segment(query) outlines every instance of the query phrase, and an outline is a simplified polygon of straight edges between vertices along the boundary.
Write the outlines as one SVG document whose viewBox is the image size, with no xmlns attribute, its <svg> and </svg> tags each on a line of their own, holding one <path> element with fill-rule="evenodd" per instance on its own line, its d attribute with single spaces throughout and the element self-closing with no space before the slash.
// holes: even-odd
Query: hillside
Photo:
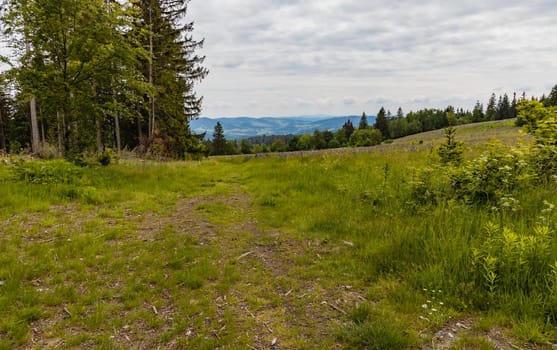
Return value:
<svg viewBox="0 0 557 350">
<path fill-rule="evenodd" d="M 323 131 L 328 130 L 333 131 L 339 129 L 347 120 L 351 120 L 354 125 L 357 126 L 361 116 L 328 116 L 306 117 L 302 116 L 300 117 L 265 117 L 261 118 L 245 117 L 217 118 L 201 118 L 191 121 L 190 126 L 193 132 L 200 134 L 207 133 L 207 138 L 211 138 L 215 126 L 217 122 L 221 123 L 225 132 L 225 137 L 230 140 L 266 135 L 289 135 L 287 134 L 299 135 L 307 133 L 311 133 L 315 130 Z M 373 123 L 376 117 L 368 116 L 369 123 Z"/>
<path fill-rule="evenodd" d="M 93 166 L 82 168 L 60 160 L 45 162 L 12 160 L 0 167 L 0 223 L 0 242 L 3 250 L 0 261 L 0 349 L 65 349 L 88 348 L 133 349 L 211 349 L 222 348 L 283 349 L 549 349 L 557 342 L 557 283 L 554 278 L 557 240 L 555 236 L 557 191 L 553 183 L 540 184 L 524 164 L 535 167 L 536 153 L 510 152 L 506 145 L 493 149 L 486 144 L 498 139 L 513 145 L 530 140 L 508 121 L 458 127 L 457 139 L 465 140 L 464 158 L 475 159 L 480 152 L 486 152 L 479 161 L 460 165 L 442 165 L 433 147 L 443 141 L 442 131 L 416 135 L 372 148 L 338 150 L 338 154 L 299 153 L 295 156 L 213 158 L 197 162 L 157 162 L 125 160 L 107 167 Z"/>
</svg>

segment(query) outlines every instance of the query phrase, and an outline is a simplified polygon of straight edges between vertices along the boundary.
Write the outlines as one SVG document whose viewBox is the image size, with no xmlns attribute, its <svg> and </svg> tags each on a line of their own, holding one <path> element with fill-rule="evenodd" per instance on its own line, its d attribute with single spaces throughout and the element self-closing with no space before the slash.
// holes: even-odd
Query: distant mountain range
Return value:
<svg viewBox="0 0 557 350">
<path fill-rule="evenodd" d="M 198 133 L 206 133 L 206 138 L 211 139 L 216 123 L 220 122 L 224 129 L 225 137 L 229 140 L 241 139 L 256 136 L 269 135 L 286 135 L 290 134 L 299 135 L 307 133 L 312 133 L 316 130 L 323 131 L 335 131 L 341 128 L 344 123 L 349 119 L 353 123 L 354 127 L 358 127 L 361 116 L 298 116 L 294 117 L 263 117 L 259 118 L 251 117 L 209 118 L 204 117 L 191 121 L 190 126 L 193 132 Z M 368 122 L 371 126 L 375 121 L 375 116 L 368 116 Z"/>
</svg>

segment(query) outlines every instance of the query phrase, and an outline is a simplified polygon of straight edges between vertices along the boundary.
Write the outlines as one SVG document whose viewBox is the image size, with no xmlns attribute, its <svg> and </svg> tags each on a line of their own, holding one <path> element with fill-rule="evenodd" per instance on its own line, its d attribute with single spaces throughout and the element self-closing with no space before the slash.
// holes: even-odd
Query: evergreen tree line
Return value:
<svg viewBox="0 0 557 350">
<path fill-rule="evenodd" d="M 107 147 L 116 150 L 129 149 L 159 157 L 185 158 L 187 154 L 203 152 L 203 135 L 193 135 L 189 128 L 190 120 L 198 116 L 201 110 L 202 98 L 195 95 L 194 86 L 209 73 L 202 65 L 205 58 L 195 53 L 204 43 L 192 38 L 193 24 L 185 21 L 189 0 L 145 0 L 127 1 L 105 0 L 0 0 L 0 18 L 3 36 L 15 52 L 12 59 L 1 58 L 12 67 L 0 77 L 0 149 L 5 152 L 18 152 L 24 148 L 40 155 L 54 154 L 72 158 L 88 153 L 103 152 Z"/>
<path fill-rule="evenodd" d="M 488 121 L 517 118 L 517 106 L 520 101 L 527 99 L 524 92 L 519 98 L 515 93 L 511 100 L 508 94 L 497 96 L 493 93 L 488 101 L 486 109 L 478 100 L 472 111 L 461 109 L 456 109 L 452 106 L 443 109 L 423 109 L 415 112 L 411 111 L 405 115 L 399 106 L 395 115 L 383 107 L 378 111 L 374 125 L 369 125 L 366 113 L 363 113 L 357 128 L 349 120 L 336 132 L 315 130 L 313 134 L 257 136 L 237 141 L 226 141 L 222 126 L 218 122 L 212 140 L 206 142 L 206 148 L 211 155 L 225 155 L 314 150 L 347 147 L 357 147 L 377 145 L 385 141 L 423 132 L 445 128 L 449 126 Z M 538 100 L 546 106 L 557 106 L 557 84 L 549 95 L 539 98 L 531 97 L 530 101 Z"/>
</svg>

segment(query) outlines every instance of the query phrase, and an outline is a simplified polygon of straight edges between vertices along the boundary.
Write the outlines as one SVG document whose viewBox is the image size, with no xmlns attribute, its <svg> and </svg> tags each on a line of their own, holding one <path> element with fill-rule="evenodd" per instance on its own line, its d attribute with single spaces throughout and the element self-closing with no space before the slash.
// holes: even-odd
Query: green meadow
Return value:
<svg viewBox="0 0 557 350">
<path fill-rule="evenodd" d="M 443 131 L 421 134 L 363 150 L 347 149 L 333 153 L 303 153 L 250 157 L 212 158 L 201 161 L 162 163 L 122 159 L 116 165 L 79 167 L 64 161 L 33 161 L 14 158 L 0 168 L 0 349 L 499 349 L 552 349 L 557 340 L 557 189 L 555 176 L 541 176 L 536 166 L 549 166 L 531 148 L 533 141 L 510 122 L 478 124 L 457 128 L 456 139 L 464 142 L 462 163 L 443 162 L 436 149 L 445 141 Z"/>
</svg>

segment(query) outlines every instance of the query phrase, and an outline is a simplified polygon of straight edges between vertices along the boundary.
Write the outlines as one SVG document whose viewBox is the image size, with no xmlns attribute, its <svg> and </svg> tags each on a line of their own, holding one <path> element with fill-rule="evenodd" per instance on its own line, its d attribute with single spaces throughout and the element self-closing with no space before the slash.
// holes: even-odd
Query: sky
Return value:
<svg viewBox="0 0 557 350">
<path fill-rule="evenodd" d="M 525 91 L 529 97 L 548 93 L 557 81 L 557 2 L 553 0 L 337 0 L 191 0 L 188 9 L 188 20 L 195 22 L 193 38 L 205 40 L 201 54 L 206 55 L 205 65 L 210 71 L 208 77 L 196 87 L 197 94 L 204 96 L 203 117 L 241 116 L 350 115 L 375 115 L 381 106 L 394 112 L 400 107 L 406 112 L 423 108 L 444 108 L 449 105 L 472 109 L 477 100 L 486 104 L 490 95 Z"/>
</svg>

